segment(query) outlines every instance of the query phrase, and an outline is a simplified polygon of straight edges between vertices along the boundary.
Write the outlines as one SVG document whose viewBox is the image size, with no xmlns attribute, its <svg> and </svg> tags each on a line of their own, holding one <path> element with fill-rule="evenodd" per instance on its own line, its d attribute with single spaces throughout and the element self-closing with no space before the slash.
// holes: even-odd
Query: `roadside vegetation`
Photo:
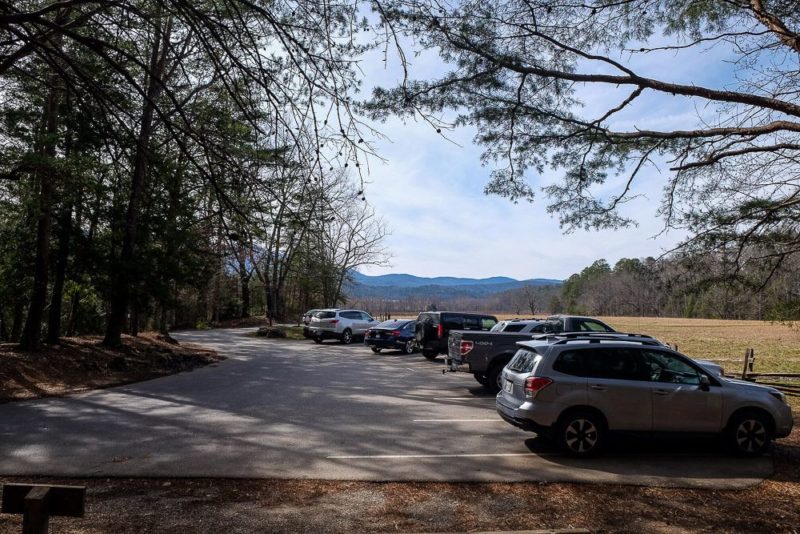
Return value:
<svg viewBox="0 0 800 534">
<path fill-rule="evenodd" d="M 216 363 L 224 359 L 213 351 L 190 345 L 180 345 L 171 337 L 149 332 L 135 338 L 124 336 L 122 346 L 115 351 L 103 346 L 99 336 L 74 337 L 64 338 L 58 347 L 48 347 L 34 355 L 20 350 L 12 343 L 0 343 L 0 403 L 37 398 L 66 395 L 151 379 Z"/>
</svg>

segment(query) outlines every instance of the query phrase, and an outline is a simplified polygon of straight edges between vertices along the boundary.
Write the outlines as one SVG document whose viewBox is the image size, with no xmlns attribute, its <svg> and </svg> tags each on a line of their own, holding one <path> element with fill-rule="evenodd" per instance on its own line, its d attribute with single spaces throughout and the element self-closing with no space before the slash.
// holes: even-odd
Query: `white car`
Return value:
<svg viewBox="0 0 800 534">
<path fill-rule="evenodd" d="M 327 339 L 337 339 L 344 344 L 350 344 L 354 337 L 362 337 L 372 327 L 380 323 L 366 312 L 359 310 L 325 309 L 316 312 L 312 317 L 308 327 L 308 336 L 318 344 Z"/>
</svg>

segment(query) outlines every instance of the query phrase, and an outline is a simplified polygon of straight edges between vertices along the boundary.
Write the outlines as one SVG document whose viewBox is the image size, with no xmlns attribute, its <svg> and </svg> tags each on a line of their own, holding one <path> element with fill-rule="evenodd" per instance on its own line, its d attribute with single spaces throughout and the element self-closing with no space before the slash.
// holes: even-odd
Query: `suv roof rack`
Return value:
<svg viewBox="0 0 800 534">
<path fill-rule="evenodd" d="M 617 332 L 576 332 L 572 333 L 548 334 L 533 337 L 532 339 L 554 341 L 554 344 L 564 344 L 573 341 L 584 340 L 593 343 L 598 343 L 603 340 L 608 341 L 617 341 L 638 342 L 647 345 L 655 345 L 659 346 L 663 344 L 651 335 L 644 334 Z"/>
</svg>

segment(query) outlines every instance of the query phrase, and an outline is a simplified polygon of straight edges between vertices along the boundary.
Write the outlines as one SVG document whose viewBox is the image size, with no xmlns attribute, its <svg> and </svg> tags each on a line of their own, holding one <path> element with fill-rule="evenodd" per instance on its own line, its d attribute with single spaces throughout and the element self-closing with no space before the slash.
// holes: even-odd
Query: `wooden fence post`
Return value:
<svg viewBox="0 0 800 534">
<path fill-rule="evenodd" d="M 745 352 L 742 374 L 741 379 L 745 381 L 748 377 L 748 372 L 752 373 L 753 369 L 755 356 L 753 348 L 747 348 Z"/>
<path fill-rule="evenodd" d="M 0 507 L 0 513 L 23 515 L 22 534 L 48 534 L 49 517 L 54 516 L 77 517 L 84 517 L 86 486 L 39 485 L 35 484 L 18 484 L 12 483 L 3 485 L 2 500 Z"/>
<path fill-rule="evenodd" d="M 22 534 L 48 534 L 49 514 L 50 488 L 39 486 L 31 489 L 29 493 L 25 496 L 24 503 L 25 508 L 23 516 Z"/>
</svg>

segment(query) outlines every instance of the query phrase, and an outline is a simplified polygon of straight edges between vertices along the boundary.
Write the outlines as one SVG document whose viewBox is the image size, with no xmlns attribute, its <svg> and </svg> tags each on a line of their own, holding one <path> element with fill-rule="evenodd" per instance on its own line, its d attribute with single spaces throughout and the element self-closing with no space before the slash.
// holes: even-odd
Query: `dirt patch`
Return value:
<svg viewBox="0 0 800 534">
<path fill-rule="evenodd" d="M 14 344 L 0 344 L 0 403 L 19 400 L 62 395 L 145 380 L 189 370 L 220 361 L 224 358 L 211 351 L 192 345 L 181 345 L 173 338 L 155 333 L 144 333 L 137 337 L 123 336 L 123 345 L 116 350 L 101 346 L 101 338 L 96 336 L 86 337 L 64 338 L 59 346 L 45 346 L 41 352 L 31 353 L 17 351 Z"/>
<path fill-rule="evenodd" d="M 0 478 L 0 482 L 31 482 L 87 485 L 87 517 L 83 519 L 52 518 L 52 531 L 66 534 L 164 532 L 201 533 L 212 532 L 243 533 L 260 532 L 283 533 L 306 532 L 331 533 L 364 532 L 463 532 L 474 531 L 585 528 L 595 532 L 800 532 L 800 427 L 791 436 L 775 444 L 775 476 L 754 487 L 741 491 L 643 487 L 616 485 L 521 483 L 417 483 L 296 480 L 188 479 L 112 479 Z M 0 533 L 16 534 L 21 528 L 21 517 L 0 514 Z"/>
</svg>

